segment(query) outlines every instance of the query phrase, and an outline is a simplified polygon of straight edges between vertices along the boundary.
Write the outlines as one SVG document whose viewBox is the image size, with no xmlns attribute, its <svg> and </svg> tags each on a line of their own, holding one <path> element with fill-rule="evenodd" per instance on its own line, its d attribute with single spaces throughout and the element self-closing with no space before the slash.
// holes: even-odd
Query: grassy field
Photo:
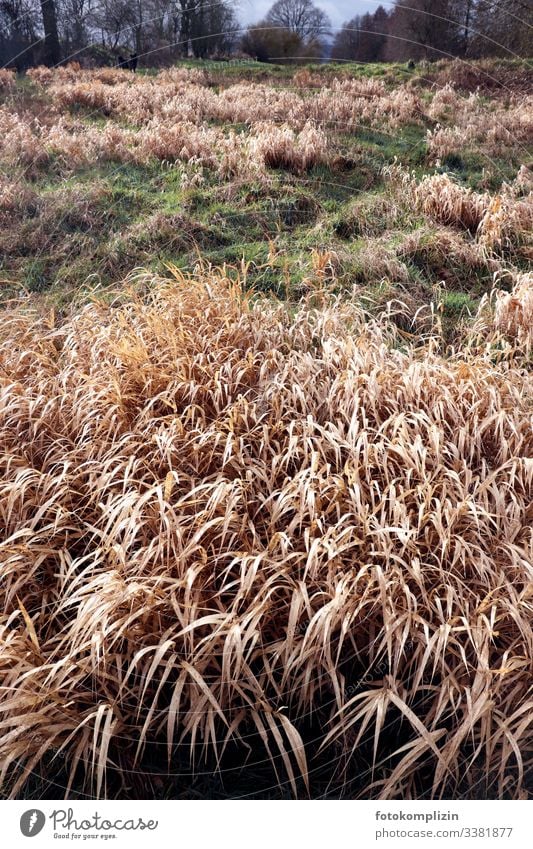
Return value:
<svg viewBox="0 0 533 849">
<path fill-rule="evenodd" d="M 433 301 L 435 286 L 446 285 L 440 300 L 450 332 L 463 315 L 474 312 L 483 294 L 490 291 L 496 270 L 524 269 L 531 257 L 530 171 L 518 172 L 527 159 L 532 134 L 527 72 L 518 65 L 477 67 L 469 75 L 460 64 L 410 72 L 396 66 L 372 66 L 362 69 L 326 66 L 309 70 L 219 68 L 210 64 L 206 70 L 187 68 L 135 78 L 109 69 L 81 76 L 76 70 L 36 71 L 15 86 L 7 77 L 3 89 L 2 120 L 11 131 L 0 152 L 3 176 L 0 188 L 2 298 L 16 297 L 22 287 L 60 309 L 82 291 L 114 284 L 140 265 L 158 273 L 169 263 L 190 271 L 198 260 L 215 265 L 246 263 L 248 284 L 283 298 L 296 298 L 322 276 L 342 291 L 357 288 L 364 301 L 382 306 L 394 294 L 415 311 Z M 422 195 L 446 195 L 454 208 L 437 207 Z M 404 191 L 395 163 L 412 179 L 410 193 Z M 476 95 L 455 86 L 486 82 Z M 464 205 L 477 207 L 473 215 L 461 212 Z M 442 179 L 424 182 L 425 175 Z"/>
<path fill-rule="evenodd" d="M 532 75 L 523 62 L 492 61 L 467 64 L 281 67 L 200 63 L 135 75 L 120 70 L 35 69 L 22 79 L 0 70 L 0 380 L 1 672 L 0 777 L 5 795 L 32 797 L 228 798 L 237 796 L 390 798 L 525 797 L 533 794 L 533 590 L 533 277 Z"/>
</svg>

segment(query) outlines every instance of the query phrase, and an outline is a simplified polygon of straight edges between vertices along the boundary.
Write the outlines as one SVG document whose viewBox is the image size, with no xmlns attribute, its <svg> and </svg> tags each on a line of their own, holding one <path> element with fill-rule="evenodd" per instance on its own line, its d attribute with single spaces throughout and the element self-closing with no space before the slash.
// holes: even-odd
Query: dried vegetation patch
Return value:
<svg viewBox="0 0 533 849">
<path fill-rule="evenodd" d="M 528 170 L 522 167 L 512 184 L 503 184 L 500 194 L 480 193 L 459 184 L 447 174 L 429 175 L 418 181 L 402 168 L 395 165 L 384 170 L 400 203 L 410 203 L 421 213 L 440 224 L 456 227 L 475 237 L 475 244 L 488 255 L 516 252 L 529 257 L 533 242 L 533 193 Z"/>
<path fill-rule="evenodd" d="M 221 274 L 157 281 L 144 301 L 122 295 L 109 306 L 95 301 L 56 328 L 53 315 L 40 320 L 19 309 L 3 316 L 0 353 L 0 499 L 2 586 L 0 632 L 2 781 L 7 792 L 21 793 L 32 772 L 60 761 L 65 783 L 99 795 L 124 791 L 155 747 L 160 775 L 189 756 L 200 771 L 204 757 L 223 760 L 228 745 L 246 759 L 248 740 L 257 740 L 291 792 L 312 793 L 315 762 L 331 763 L 338 793 L 345 780 L 351 795 L 414 798 L 466 795 L 520 796 L 532 763 L 533 466 L 532 379 L 520 358 L 495 364 L 487 336 L 485 352 L 442 359 L 433 347 L 399 349 L 394 328 L 370 321 L 354 303 L 314 293 L 291 315 L 285 306 L 250 298 Z M 510 332 L 531 318 L 530 287 L 523 280 L 514 295 L 523 312 L 501 303 L 495 321 Z"/>
</svg>

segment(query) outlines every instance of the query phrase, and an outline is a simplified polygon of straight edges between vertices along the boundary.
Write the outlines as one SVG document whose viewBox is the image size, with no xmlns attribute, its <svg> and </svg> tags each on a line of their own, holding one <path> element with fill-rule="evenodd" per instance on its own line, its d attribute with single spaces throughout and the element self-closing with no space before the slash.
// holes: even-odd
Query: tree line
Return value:
<svg viewBox="0 0 533 849">
<path fill-rule="evenodd" d="M 524 57 L 531 54 L 531 26 L 533 22 L 533 6 L 530 0 L 398 0 L 390 9 L 380 5 L 375 12 L 356 16 L 345 24 L 335 37 L 332 48 L 332 59 L 350 59 L 363 62 L 433 60 L 450 56 L 472 58 L 491 56 Z"/>
<path fill-rule="evenodd" d="M 54 65 L 70 60 L 96 64 L 120 62 L 129 51 L 146 65 L 163 65 L 182 57 L 213 57 L 248 56 L 264 62 L 288 62 L 327 58 L 365 62 L 434 60 L 449 55 L 475 58 L 489 55 L 524 56 L 531 54 L 530 28 L 533 21 L 532 0 L 402 0 L 378 6 L 374 12 L 355 16 L 335 32 L 326 13 L 311 0 L 277 0 L 262 20 L 244 29 L 241 25 L 231 0 L 0 0 L 0 65 L 21 69 L 40 63 Z"/>
<path fill-rule="evenodd" d="M 208 56 L 229 55 L 237 49 L 240 37 L 240 27 L 231 3 L 223 0 L 101 0 L 0 0 L 0 65 L 21 69 L 37 64 L 56 65 L 63 61 L 78 61 L 82 63 L 109 64 L 130 52 L 140 57 L 146 65 L 163 65 L 182 57 L 204 58 Z"/>
</svg>

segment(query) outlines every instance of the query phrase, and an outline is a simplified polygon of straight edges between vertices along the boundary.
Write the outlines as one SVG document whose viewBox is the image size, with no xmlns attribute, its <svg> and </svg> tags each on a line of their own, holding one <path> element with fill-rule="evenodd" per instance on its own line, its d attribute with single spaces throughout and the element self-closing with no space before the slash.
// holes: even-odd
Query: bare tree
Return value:
<svg viewBox="0 0 533 849">
<path fill-rule="evenodd" d="M 528 57 L 532 55 L 533 49 L 533 41 L 531 37 L 531 27 L 533 23 L 533 10 L 531 0 L 477 0 L 473 13 L 474 26 L 471 33 L 471 51 L 473 55 L 480 56 L 494 54 L 505 55 L 514 54 L 520 57 Z"/>
<path fill-rule="evenodd" d="M 20 70 L 33 64 L 35 60 L 35 53 L 40 33 L 40 9 L 38 3 L 33 0 L 0 0 L 0 65 L 13 66 Z"/>
<path fill-rule="evenodd" d="M 407 3 L 403 0 L 397 0 L 390 22 L 386 56 L 388 60 L 402 61 L 406 59 L 434 59 L 443 58 L 447 55 L 455 55 L 458 50 L 458 32 L 457 19 L 454 15 L 454 0 L 411 0 Z"/>
<path fill-rule="evenodd" d="M 90 42 L 91 16 L 95 5 L 94 0 L 60 0 L 57 10 L 59 34 L 63 47 L 64 55 L 78 54 Z"/>
<path fill-rule="evenodd" d="M 313 4 L 312 0 L 277 0 L 268 12 L 265 20 L 267 24 L 280 27 L 295 33 L 304 41 L 319 39 L 331 32 L 331 23 L 329 18 L 323 10 Z"/>
<path fill-rule="evenodd" d="M 383 6 L 379 6 L 373 14 L 369 13 L 362 16 L 357 16 L 343 25 L 342 29 L 336 35 L 332 49 L 332 58 L 344 60 L 348 59 L 363 62 L 375 62 L 382 61 L 389 28 L 389 15 Z"/>
<path fill-rule="evenodd" d="M 337 33 L 333 42 L 331 53 L 331 58 L 335 60 L 357 60 L 359 54 L 361 37 L 361 16 L 359 15 L 344 23 L 342 27 Z"/>
<path fill-rule="evenodd" d="M 241 47 L 244 52 L 262 62 L 274 61 L 281 64 L 293 61 L 304 53 L 304 43 L 301 37 L 295 32 L 283 27 L 271 25 L 265 20 L 249 28 L 241 40 Z"/>
<path fill-rule="evenodd" d="M 61 53 L 60 49 L 55 0 L 40 0 L 44 34 L 44 63 L 50 65 L 55 65 L 60 61 Z"/>
<path fill-rule="evenodd" d="M 102 0 L 95 11 L 93 17 L 93 25 L 100 32 L 102 45 L 114 51 L 119 46 L 133 46 L 132 36 L 134 29 L 134 23 L 131 12 L 131 6 L 128 0 Z"/>
<path fill-rule="evenodd" d="M 461 51 L 464 55 L 468 54 L 471 41 L 473 19 L 476 9 L 475 0 L 461 0 L 459 11 L 458 9 L 460 15 L 459 22 L 462 27 L 462 47 Z"/>
</svg>

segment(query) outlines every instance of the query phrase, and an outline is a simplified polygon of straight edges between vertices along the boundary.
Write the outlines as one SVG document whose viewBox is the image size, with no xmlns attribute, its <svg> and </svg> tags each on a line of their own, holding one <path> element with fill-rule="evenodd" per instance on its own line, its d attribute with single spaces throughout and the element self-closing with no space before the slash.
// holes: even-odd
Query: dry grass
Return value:
<svg viewBox="0 0 533 849">
<path fill-rule="evenodd" d="M 191 161 L 219 172 L 224 178 L 250 175 L 250 171 L 263 171 L 269 159 L 299 173 L 337 153 L 323 132 L 352 133 L 369 127 L 394 138 L 400 128 L 416 125 L 427 128 L 428 157 L 431 161 L 472 148 L 490 155 L 521 156 L 533 136 L 531 96 L 518 94 L 489 101 L 476 93 L 465 97 L 449 84 L 423 98 L 412 85 L 400 85 L 389 89 L 382 80 L 341 78 L 325 81 L 320 88 L 303 89 L 301 75 L 294 88 L 241 81 L 214 89 L 203 72 L 176 68 L 153 76 L 137 75 L 118 69 L 83 70 L 74 63 L 57 69 L 37 68 L 28 72 L 40 98 L 49 108 L 48 120 L 39 122 L 16 111 L 16 103 L 0 109 L 0 121 L 6 133 L 0 143 L 0 163 L 10 166 L 18 161 L 34 170 L 48 166 L 51 157 L 59 157 L 65 168 L 83 166 L 101 159 L 146 162 L 151 156 L 168 161 Z M 108 117 L 106 126 L 87 124 L 87 113 Z M 0 77 L 0 89 L 11 89 L 14 79 L 10 71 Z M 234 124 L 245 124 L 243 132 L 235 133 Z"/>
<path fill-rule="evenodd" d="M 532 763 L 533 449 L 531 373 L 483 355 L 442 359 L 433 348 L 398 350 L 393 328 L 370 322 L 355 304 L 313 292 L 292 318 L 283 306 L 251 299 L 220 273 L 157 281 L 144 301 L 123 296 L 110 306 L 96 301 L 57 327 L 53 315 L 37 320 L 20 308 L 3 316 L 0 355 L 2 617 L 0 627 L 2 782 L 7 793 L 20 794 L 32 771 L 62 762 L 69 784 L 103 797 L 112 785 L 126 791 L 149 745 L 169 769 L 187 753 L 198 770 L 208 752 L 220 759 L 230 743 L 247 759 L 247 740 L 261 740 L 282 781 L 305 794 L 318 745 L 359 796 L 412 798 L 467 795 L 519 796 Z M 316 266 L 323 271 L 332 257 L 317 256 Z"/>
<path fill-rule="evenodd" d="M 393 140 L 399 126 L 428 141 L 427 163 L 472 146 L 488 154 L 508 152 L 514 168 L 531 135 L 530 96 L 462 96 L 452 68 L 443 89 L 422 93 L 417 82 L 391 89 L 379 79 L 326 79 L 303 69 L 292 87 L 240 82 L 213 88 L 204 72 L 174 69 L 150 77 L 113 69 L 86 71 L 75 65 L 33 69 L 28 93 L 13 87 L 13 74 L 0 72 L 0 91 L 9 95 L 0 109 L 0 251 L 39 258 L 49 241 L 72 264 L 89 234 L 108 233 L 102 265 L 118 278 L 127 262 L 150 263 L 154 253 L 213 250 L 213 237 L 231 249 L 233 237 L 202 209 L 202 190 L 148 209 L 112 226 L 114 187 L 106 182 L 48 189 L 39 179 L 53 171 L 56 177 L 104 162 L 179 165 L 175 187 L 201 189 L 229 205 L 248 180 L 259 198 L 286 208 L 295 184 L 326 186 L 321 167 L 350 162 L 339 179 L 352 194 L 335 219 L 318 192 L 313 228 L 304 232 L 305 261 L 293 250 L 292 221 L 271 232 L 271 210 L 259 201 L 254 212 L 268 240 L 268 259 L 249 263 L 269 280 L 283 279 L 290 306 L 256 298 L 224 268 L 156 279 L 139 275 L 135 291 L 73 310 L 68 319 L 31 312 L 32 301 L 7 305 L 0 327 L 0 559 L 2 569 L 0 631 L 0 783 L 6 795 L 30 794 L 35 774 L 54 778 L 66 794 L 149 796 L 153 771 L 171 795 L 187 760 L 193 773 L 237 763 L 250 778 L 263 762 L 292 795 L 323 795 L 322 774 L 335 795 L 384 798 L 519 797 L 530 791 L 533 760 L 532 629 L 533 526 L 532 282 L 524 261 L 533 254 L 533 177 L 524 165 L 509 185 L 474 192 L 442 172 L 419 178 L 397 165 L 387 168 L 385 186 L 357 134 L 347 157 L 347 135 L 369 126 Z M 445 302 L 462 309 L 460 295 L 490 286 L 495 273 L 497 288 L 483 299 L 475 322 L 447 337 Z M 365 314 L 352 296 L 332 296 L 354 286 L 379 320 Z M 443 282 L 449 289 L 437 304 L 432 299 Z"/>
<path fill-rule="evenodd" d="M 49 156 L 40 138 L 40 127 L 36 121 L 27 121 L 15 112 L 0 106 L 0 124 L 3 130 L 3 136 L 0 142 L 0 164 L 14 167 L 24 166 L 27 174 L 31 175 L 35 170 L 48 164 Z"/>
<path fill-rule="evenodd" d="M 524 154 L 527 146 L 533 139 L 533 98 L 532 94 L 514 95 L 508 101 L 492 103 L 488 106 L 477 93 L 462 98 L 447 87 L 437 92 L 428 110 L 429 116 L 440 120 L 444 118 L 451 123 L 447 126 L 437 125 L 435 129 L 428 131 L 427 141 L 430 155 L 435 159 L 451 154 L 464 152 L 465 148 L 491 156 L 504 156 L 514 149 Z"/>
<path fill-rule="evenodd" d="M 509 151 L 522 152 L 533 136 L 531 93 L 516 92 L 507 98 L 499 97 L 489 101 L 477 92 L 464 96 L 449 82 L 434 90 L 426 100 L 409 84 L 388 88 L 383 81 L 364 78 L 336 78 L 317 86 L 308 72 L 301 72 L 293 89 L 268 84 L 241 82 L 223 86 L 217 91 L 210 87 L 207 75 L 197 70 L 175 69 L 152 76 L 134 75 L 122 70 L 108 69 L 88 71 L 69 66 L 52 71 L 42 67 L 28 72 L 37 85 L 46 89 L 61 108 L 81 107 L 142 125 L 155 119 L 159 124 L 218 122 L 222 124 L 242 123 L 253 126 L 266 122 L 284 122 L 293 130 L 300 131 L 308 121 L 352 132 L 364 126 L 392 132 L 403 126 L 417 124 L 429 124 L 427 140 L 430 157 L 435 159 L 467 149 L 481 151 L 488 155 L 508 155 Z M 303 84 L 304 80 L 310 81 L 307 89 Z"/>
<path fill-rule="evenodd" d="M 4 94 L 10 92 L 14 89 L 15 85 L 16 76 L 14 71 L 9 69 L 0 68 L 0 93 Z"/>
<path fill-rule="evenodd" d="M 509 90 L 531 92 L 533 76 L 530 66 L 518 69 L 511 63 L 495 63 L 489 59 L 483 59 L 471 62 L 458 58 L 451 61 L 442 60 L 426 68 L 427 78 L 433 78 L 439 88 L 449 84 L 469 92 L 477 90 L 502 97 L 507 96 Z M 434 68 L 438 73 L 433 73 Z"/>
<path fill-rule="evenodd" d="M 206 77 L 198 72 L 162 72 L 154 77 L 134 76 L 124 71 L 108 71 L 109 78 L 102 78 L 103 71 L 96 72 L 52 73 L 46 69 L 35 69 L 32 73 L 33 80 L 47 89 L 61 108 L 81 107 L 99 111 L 107 116 L 120 117 L 142 124 L 156 118 L 160 123 L 216 121 L 223 123 L 241 123 L 256 125 L 261 122 L 284 122 L 298 132 L 310 120 L 352 130 L 364 124 L 393 129 L 405 123 L 418 123 L 423 113 L 423 105 L 417 94 L 404 85 L 391 91 L 379 80 L 334 79 L 330 84 L 308 93 L 298 88 L 292 90 L 263 84 L 238 82 L 216 92 L 208 87 Z"/>
<path fill-rule="evenodd" d="M 0 163 L 12 166 L 25 165 L 29 174 L 48 167 L 53 156 L 66 172 L 79 167 L 106 161 L 147 163 L 154 159 L 171 163 L 182 162 L 216 171 L 224 178 L 260 175 L 272 167 L 286 168 L 299 173 L 329 160 L 328 139 L 324 132 L 308 121 L 298 133 L 286 125 L 279 126 L 266 122 L 259 123 L 250 134 L 240 134 L 205 125 L 198 126 L 187 121 L 169 123 L 153 117 L 139 132 L 122 126 L 110 120 L 102 128 L 62 116 L 46 125 L 24 120 L 15 112 L 0 107 L 0 119 L 9 130 L 0 148 Z"/>
<path fill-rule="evenodd" d="M 28 205 L 36 201 L 36 195 L 27 184 L 21 184 L 20 180 L 15 179 L 11 179 L 4 175 L 0 174 L 0 221 L 3 223 L 8 223 L 12 214 L 21 212 L 27 209 Z"/>
<path fill-rule="evenodd" d="M 413 204 L 421 213 L 440 224 L 457 227 L 475 236 L 479 246 L 489 254 L 524 246 L 526 251 L 532 245 L 533 222 L 533 191 L 523 195 L 530 186 L 529 170 L 522 167 L 512 185 L 504 184 L 499 195 L 476 192 L 459 184 L 447 174 L 437 174 L 426 176 L 419 182 L 402 168 L 395 165 L 386 169 L 386 174 L 399 201 Z"/>
<path fill-rule="evenodd" d="M 491 261 L 485 254 L 476 241 L 466 239 L 464 235 L 452 228 L 442 227 L 435 228 L 429 227 L 422 227 L 404 236 L 399 249 L 399 255 L 404 257 L 415 256 L 427 256 L 428 261 L 435 261 L 444 271 L 447 267 L 464 266 L 471 271 L 491 265 Z"/>
<path fill-rule="evenodd" d="M 517 341 L 519 345 L 529 351 L 533 348 L 533 273 L 515 275 L 514 285 L 510 294 L 498 293 L 495 312 L 495 328 Z"/>
<path fill-rule="evenodd" d="M 326 163 L 329 157 L 328 152 L 328 140 L 326 134 L 311 123 L 307 123 L 298 135 L 288 127 L 265 124 L 252 136 L 250 153 L 252 159 L 258 157 L 267 167 L 276 168 L 284 168 L 299 173 L 310 169 L 318 164 Z"/>
</svg>

